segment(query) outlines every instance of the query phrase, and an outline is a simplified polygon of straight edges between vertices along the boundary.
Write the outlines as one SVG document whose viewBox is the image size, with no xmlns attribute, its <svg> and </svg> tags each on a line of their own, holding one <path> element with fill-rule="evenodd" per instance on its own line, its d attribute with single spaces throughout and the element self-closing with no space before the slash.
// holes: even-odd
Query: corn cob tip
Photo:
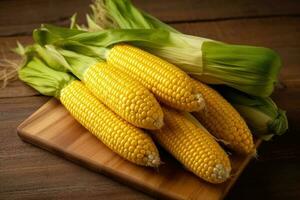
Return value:
<svg viewBox="0 0 300 200">
<path fill-rule="evenodd" d="M 213 170 L 213 173 L 211 175 L 212 178 L 216 180 L 215 181 L 216 183 L 220 183 L 225 181 L 230 177 L 230 173 L 231 169 L 226 167 L 222 164 L 216 164 Z"/>
<path fill-rule="evenodd" d="M 256 147 L 255 147 L 252 135 L 247 135 L 249 136 L 245 139 L 247 140 L 242 140 L 241 139 L 240 144 L 233 143 L 229 143 L 229 147 L 231 147 L 238 153 L 242 155 L 253 155 L 255 158 L 256 152 Z"/>
<path fill-rule="evenodd" d="M 148 161 L 146 161 L 146 166 L 154 167 L 158 167 L 161 163 L 160 159 L 158 155 L 149 154 L 149 155 L 144 158 Z"/>
<path fill-rule="evenodd" d="M 249 155 L 254 157 L 255 158 L 259 157 L 258 156 L 257 151 L 255 147 L 253 147 L 253 148 L 246 152 L 242 152 L 245 154 L 243 155 Z"/>
<path fill-rule="evenodd" d="M 157 129 L 163 128 L 162 127 L 164 124 L 163 117 L 160 117 L 156 120 L 155 120 L 153 124 L 156 128 Z"/>
<path fill-rule="evenodd" d="M 199 111 L 205 108 L 205 101 L 202 94 L 200 93 L 196 93 L 195 96 L 197 102 L 199 106 L 198 105 L 198 110 L 196 111 Z"/>
</svg>

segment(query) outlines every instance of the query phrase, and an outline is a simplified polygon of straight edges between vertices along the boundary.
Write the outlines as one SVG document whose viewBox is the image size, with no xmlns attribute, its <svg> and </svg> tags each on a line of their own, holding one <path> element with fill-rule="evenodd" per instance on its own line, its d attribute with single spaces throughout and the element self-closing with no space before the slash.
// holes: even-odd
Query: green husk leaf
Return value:
<svg viewBox="0 0 300 200">
<path fill-rule="evenodd" d="M 77 23 L 77 13 L 75 13 L 71 16 L 70 21 L 71 21 L 70 24 L 70 29 L 76 29 L 77 25 L 76 27 Z"/>
<path fill-rule="evenodd" d="M 56 46 L 61 48 L 62 49 L 63 49 L 75 52 L 82 55 L 77 55 L 80 56 L 86 56 L 98 58 L 98 60 L 102 60 L 99 58 L 101 58 L 105 59 L 108 52 L 108 49 L 103 47 L 96 47 L 92 46 L 84 45 L 81 43 L 75 41 L 71 41 L 67 40 L 66 41 L 62 41 L 56 44 Z"/>
<path fill-rule="evenodd" d="M 189 56 L 183 56 L 179 57 L 176 55 L 184 54 L 187 47 L 183 45 L 181 49 L 177 49 L 179 52 L 161 50 L 161 48 L 153 46 L 149 47 L 142 43 L 135 44 L 145 49 L 156 55 L 161 57 L 173 63 L 196 78 L 204 82 L 212 84 L 224 84 L 252 95 L 266 97 L 270 95 L 274 89 L 274 86 L 277 82 L 277 76 L 281 66 L 281 62 L 279 56 L 273 51 L 267 48 L 246 46 L 242 45 L 234 45 L 226 44 L 214 41 L 207 41 L 203 38 L 198 38 L 198 42 L 194 37 L 195 44 L 200 45 L 194 50 L 203 56 L 201 59 L 194 59 L 194 63 L 185 64 L 188 60 L 193 59 L 193 55 Z M 160 29 L 175 33 L 179 33 L 175 29 L 146 13 L 138 9 L 132 4 L 130 0 L 96 0 L 93 5 L 94 8 L 91 17 L 101 28 L 105 28 L 134 29 L 138 28 L 151 29 Z M 106 17 L 110 18 L 114 22 L 112 26 L 100 20 Z M 175 37 L 180 37 L 187 38 L 186 34 L 179 34 Z M 202 48 L 199 46 L 203 43 Z M 101 10 L 104 12 L 99 12 Z"/>
<path fill-rule="evenodd" d="M 22 56 L 26 54 L 26 51 L 24 46 L 18 41 L 17 42 L 17 47 L 14 49 L 13 50 L 14 52 Z"/>
<path fill-rule="evenodd" d="M 33 37 L 34 41 L 42 46 L 46 45 L 47 44 L 52 44 L 58 41 L 77 35 L 81 33 L 85 33 L 86 32 L 82 30 L 65 28 L 51 25 L 45 24 L 46 25 L 42 25 L 42 27 L 33 31 Z M 51 31 L 51 32 L 49 31 L 50 29 Z"/>
<path fill-rule="evenodd" d="M 52 68 L 56 70 L 63 71 L 69 71 L 81 80 L 83 79 L 83 75 L 86 70 L 91 66 L 102 60 L 99 58 L 91 57 L 88 55 L 92 54 L 94 55 L 101 52 L 100 48 L 95 48 L 87 46 L 82 45 L 76 41 L 68 40 L 68 38 L 71 38 L 80 34 L 85 33 L 85 31 L 77 30 L 73 30 L 69 33 L 70 29 L 64 28 L 48 25 L 44 25 L 42 28 L 34 30 L 34 38 L 38 44 L 35 45 L 35 51 L 38 56 Z M 104 55 L 106 50 L 107 49 L 102 48 Z M 85 52 L 85 55 L 79 53 L 81 52 Z M 51 31 L 48 30 L 51 29 Z"/>
<path fill-rule="evenodd" d="M 56 49 L 57 52 L 62 55 L 69 65 L 68 68 L 71 72 L 81 80 L 83 80 L 83 76 L 86 70 L 90 67 L 101 61 L 103 61 L 102 60 L 76 53 L 76 52 L 63 49 Z M 52 46 L 46 46 L 47 49 L 51 49 L 54 50 L 54 47 Z"/>
<path fill-rule="evenodd" d="M 113 45 L 117 43 L 129 41 L 128 42 L 134 41 L 155 43 L 156 46 L 165 40 L 165 43 L 168 43 L 168 38 L 171 35 L 167 31 L 159 30 L 161 31 L 140 29 L 136 30 L 105 30 L 97 32 L 88 32 L 80 30 L 73 30 L 66 28 L 49 25 L 44 25 L 43 27 L 38 29 L 34 30 L 34 39 L 38 44 L 42 45 L 51 44 L 59 46 L 65 42 L 79 42 L 85 45 L 100 47 L 107 47 Z M 71 31 L 73 33 L 67 33 Z"/>
<path fill-rule="evenodd" d="M 156 29 L 161 29 L 176 33 L 180 33 L 179 31 L 168 25 L 162 22 L 153 16 L 150 15 L 145 12 L 141 11 L 140 11 L 143 15 L 143 16 L 149 24 Z"/>
<path fill-rule="evenodd" d="M 124 0 L 120 1 L 110 0 L 106 0 L 103 9 L 107 9 L 110 18 L 113 18 L 119 24 L 124 23 L 123 28 L 134 28 L 137 26 L 144 28 L 149 28 L 148 30 L 144 29 L 104 30 L 99 32 L 89 33 L 82 31 L 69 33 L 70 30 L 47 25 L 43 25 L 44 29 L 41 29 L 36 41 L 42 45 L 48 44 L 61 45 L 69 42 L 65 40 L 82 43 L 81 44 L 68 46 L 72 47 L 81 46 L 79 50 L 83 50 L 82 45 L 89 45 L 86 49 L 89 49 L 85 55 L 97 57 L 98 55 L 93 55 L 96 51 L 95 47 L 99 47 L 99 58 L 105 59 L 107 54 L 106 50 L 102 47 L 109 47 L 116 43 L 125 42 L 130 43 L 161 57 L 168 61 L 173 63 L 197 79 L 210 84 L 225 84 L 229 86 L 252 95 L 266 97 L 271 94 L 277 81 L 277 76 L 280 70 L 281 64 L 279 56 L 271 50 L 266 48 L 241 45 L 231 45 L 210 40 L 178 33 L 169 30 L 167 25 L 164 26 L 162 22 L 148 15 L 147 18 L 156 22 L 156 26 L 161 26 L 161 29 L 150 29 L 155 26 L 147 26 L 142 14 L 128 1 Z M 94 17 L 88 17 L 89 24 L 93 24 L 93 29 L 99 29 L 93 19 L 98 19 L 94 14 Z M 95 15 L 96 5 L 100 6 L 94 3 L 94 13 Z M 84 53 L 84 51 L 79 51 L 79 53 Z M 126 19 L 129 23 L 125 23 Z"/>
<path fill-rule="evenodd" d="M 207 83 L 213 84 L 218 83 L 222 83 L 242 91 L 247 91 L 248 94 L 264 97 L 270 96 L 277 82 L 277 76 L 280 70 L 281 62 L 279 56 L 271 50 L 266 48 L 241 45 L 231 45 L 222 43 L 210 42 L 204 42 L 202 49 L 204 53 L 204 68 L 203 73 L 198 78 Z"/>
<path fill-rule="evenodd" d="M 89 15 L 86 15 L 86 19 L 89 29 L 89 30 L 93 31 L 102 30 L 102 28 L 94 22 L 94 19 L 93 21 Z"/>
<path fill-rule="evenodd" d="M 125 30 L 121 29 L 117 30 L 107 30 L 96 32 L 82 32 L 78 34 L 68 36 L 64 33 L 69 30 L 65 28 L 59 28 L 45 25 L 43 29 L 39 29 L 35 31 L 35 36 L 37 42 L 39 43 L 39 38 L 44 37 L 45 33 L 47 34 L 46 40 L 48 44 L 52 44 L 61 47 L 89 56 L 98 57 L 102 59 L 106 59 L 107 52 L 111 46 L 115 44 L 125 42 L 142 48 L 150 52 L 159 52 L 159 54 L 167 60 L 171 60 L 189 69 L 190 73 L 197 74 L 201 73 L 202 69 L 201 62 L 202 64 L 202 54 L 199 48 L 203 40 L 192 36 L 178 37 L 179 34 L 163 30 L 149 29 L 137 29 Z M 41 45 L 45 45 L 44 41 Z M 193 64 L 197 62 L 197 66 Z M 42 33 L 42 36 L 38 35 Z"/>
<path fill-rule="evenodd" d="M 149 24 L 140 11 L 126 1 L 120 0 L 118 1 L 105 1 L 105 5 L 107 9 L 108 9 L 111 16 L 117 23 L 122 25 L 121 29 L 125 29 L 146 28 L 155 28 Z M 97 1 L 100 2 L 102 1 Z"/>
<path fill-rule="evenodd" d="M 90 15 L 90 19 L 96 22 L 94 23 L 100 25 L 96 29 L 93 27 L 89 27 L 89 31 L 99 31 L 105 29 L 113 28 L 130 29 L 163 29 L 172 32 L 179 33 L 177 30 L 166 24 L 160 21 L 154 17 L 138 9 L 129 1 L 120 0 L 116 1 L 104 0 L 95 0 L 91 6 L 92 10 L 92 14 Z"/>
<path fill-rule="evenodd" d="M 218 89 L 221 93 L 237 110 L 245 120 L 254 133 L 265 140 L 269 140 L 275 135 L 281 135 L 285 133 L 288 129 L 288 121 L 286 116 L 286 112 L 278 108 L 275 104 L 270 97 L 264 98 L 252 96 L 227 87 L 218 87 Z"/>
<path fill-rule="evenodd" d="M 101 60 L 91 57 L 82 55 L 75 52 L 55 47 L 56 46 L 50 45 L 46 45 L 44 49 L 45 49 L 46 52 L 49 52 L 48 56 L 49 56 L 59 62 L 59 64 L 72 73 L 81 80 L 83 79 L 84 72 L 91 66 L 99 62 Z M 45 57 L 41 56 L 44 59 L 48 57 Z M 50 65 L 50 67 L 54 67 L 52 66 Z"/>
<path fill-rule="evenodd" d="M 131 0 L 95 0 L 93 4 L 89 5 L 92 9 L 92 13 L 90 17 L 95 23 L 99 25 L 100 29 L 94 31 L 106 29 L 161 29 L 176 33 L 180 33 L 180 32 L 151 15 L 137 8 L 132 4 Z"/>
<path fill-rule="evenodd" d="M 18 44 L 18 46 L 15 50 L 19 55 L 23 56 L 24 60 L 29 59 L 35 56 L 42 60 L 48 67 L 50 67 L 55 70 L 64 72 L 68 71 L 68 64 L 65 60 L 61 55 L 54 51 L 52 51 L 43 47 L 38 44 L 29 45 L 25 47 L 24 47 L 20 44 Z"/>
<path fill-rule="evenodd" d="M 50 68 L 43 62 L 38 58 L 34 56 L 27 60 L 26 64 L 18 71 L 19 76 L 20 80 L 24 81 L 24 82 L 32 87 L 42 94 L 44 95 L 51 96 L 58 98 L 60 97 L 60 91 L 67 85 L 72 81 L 76 79 L 75 78 L 67 73 L 63 72 L 56 71 Z"/>
<path fill-rule="evenodd" d="M 37 44 L 36 43 L 33 47 L 33 51 L 35 51 L 36 56 L 37 56 L 43 60 L 47 65 L 53 69 L 59 71 L 66 72 L 68 71 L 67 68 L 68 64 L 64 59 L 63 57 L 52 51 L 50 51 L 43 47 Z"/>
<path fill-rule="evenodd" d="M 33 32 L 33 38 L 37 44 L 42 45 L 42 46 L 47 44 L 51 44 L 62 39 L 62 38 L 54 34 L 50 34 L 50 32 L 43 28 L 39 28 L 41 29 L 35 29 Z"/>
<path fill-rule="evenodd" d="M 89 56 L 98 57 L 102 59 L 106 59 L 107 51 L 104 47 L 108 48 L 116 43 L 125 42 L 132 44 L 150 52 L 158 55 L 168 61 L 174 63 L 194 77 L 210 84 L 225 84 L 229 86 L 253 95 L 265 97 L 270 95 L 273 90 L 276 83 L 281 63 L 277 54 L 266 48 L 249 46 L 229 45 L 200 38 L 171 32 L 165 30 L 149 29 L 133 29 L 127 30 L 123 29 L 115 30 L 105 30 L 97 32 L 89 32 L 81 31 L 76 33 L 66 34 L 69 29 L 45 25 L 43 29 L 35 31 L 36 38 L 44 37 L 43 31 L 47 33 L 48 43 L 52 43 L 57 46 Z M 38 35 L 43 32 L 42 36 Z"/>
</svg>

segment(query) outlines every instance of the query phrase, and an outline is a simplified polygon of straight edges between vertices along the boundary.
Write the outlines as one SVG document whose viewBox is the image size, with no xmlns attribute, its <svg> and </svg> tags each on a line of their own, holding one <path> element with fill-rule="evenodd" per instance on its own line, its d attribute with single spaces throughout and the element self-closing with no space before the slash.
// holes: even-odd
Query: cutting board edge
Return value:
<svg viewBox="0 0 300 200">
<path fill-rule="evenodd" d="M 117 181 L 121 184 L 130 186 L 131 187 L 157 198 L 172 199 L 178 200 L 179 199 L 184 199 L 178 196 L 171 193 L 167 193 L 167 194 L 160 192 L 153 187 L 149 186 L 145 187 L 137 182 L 134 181 L 134 179 L 130 179 L 119 173 L 115 174 L 110 170 L 103 165 L 99 167 L 99 163 L 98 165 L 91 161 L 87 161 L 77 155 L 73 155 L 69 153 L 59 149 L 59 147 L 53 147 L 53 145 L 49 144 L 45 141 L 31 137 L 31 134 L 23 130 L 23 129 L 38 117 L 41 113 L 45 112 L 49 109 L 49 105 L 54 106 L 61 103 L 54 98 L 52 98 L 39 108 L 21 123 L 17 128 L 17 132 L 20 138 L 24 141 L 46 150 L 56 155 L 72 162 L 91 171 L 105 175 L 107 177 Z M 248 156 L 246 160 L 245 160 L 240 168 L 235 175 L 231 179 L 227 185 L 223 189 L 219 196 L 219 200 L 223 199 L 228 193 L 235 183 L 245 168 L 248 164 L 254 157 Z M 262 141 L 261 139 L 256 142 L 256 148 L 258 148 Z"/>
<path fill-rule="evenodd" d="M 43 110 L 47 110 L 47 106 L 53 102 L 54 103 L 59 103 L 57 99 L 53 97 L 53 98 L 50 99 L 40 107 L 36 110 L 22 122 L 21 123 L 17 128 L 17 132 L 20 137 L 19 133 L 22 132 L 22 128 L 23 128 L 29 123 L 35 119 L 39 113 L 45 111 Z"/>
<path fill-rule="evenodd" d="M 243 163 L 238 171 L 238 173 L 234 176 L 230 179 L 232 179 L 226 187 L 225 187 L 223 192 L 220 198 L 220 199 L 224 199 L 226 196 L 230 191 L 235 184 L 237 180 L 243 172 L 244 170 L 251 160 L 255 158 L 255 156 L 251 157 L 252 156 L 247 156 L 247 158 Z M 255 148 L 257 149 L 261 144 L 263 140 L 262 139 L 258 139 L 255 144 Z"/>
<path fill-rule="evenodd" d="M 32 145 L 43 149 L 57 156 L 58 157 L 63 158 L 83 168 L 85 168 L 93 172 L 102 174 L 109 178 L 111 178 L 116 181 L 123 185 L 128 186 L 129 186 L 153 197 L 166 199 L 169 200 L 179 200 L 178 198 L 174 197 L 173 198 L 171 193 L 167 194 L 170 196 L 168 196 L 165 194 L 155 190 L 154 188 L 148 187 L 144 187 L 133 180 L 127 178 L 120 174 L 115 174 L 111 172 L 108 172 L 111 170 L 104 170 L 105 166 L 98 167 L 97 165 L 92 162 L 86 161 L 80 158 L 80 156 L 73 156 L 73 155 L 58 149 L 54 148 L 49 145 L 45 144 L 47 143 L 29 136 L 30 134 L 26 133 L 26 131 L 20 130 L 25 127 L 26 127 L 27 123 L 31 121 L 30 118 L 35 116 L 35 113 L 34 113 L 30 116 L 17 127 L 17 131 L 18 135 L 22 140 L 23 141 Z M 42 109 L 43 105 L 41 108 L 39 108 L 36 112 L 40 109 Z M 53 100 L 48 100 L 51 101 Z"/>
</svg>

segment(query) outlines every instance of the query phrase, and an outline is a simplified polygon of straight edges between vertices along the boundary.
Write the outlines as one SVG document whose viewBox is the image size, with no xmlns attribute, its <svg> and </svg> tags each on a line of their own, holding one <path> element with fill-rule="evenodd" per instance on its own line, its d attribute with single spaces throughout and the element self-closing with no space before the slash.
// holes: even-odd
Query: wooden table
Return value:
<svg viewBox="0 0 300 200">
<path fill-rule="evenodd" d="M 284 67 L 281 72 L 280 77 L 281 84 L 272 96 L 276 103 L 281 107 L 287 110 L 290 126 L 289 132 L 285 135 L 262 145 L 258 151 L 259 157 L 251 162 L 227 197 L 227 199 L 300 199 L 300 84 L 300 1 L 262 0 L 263 1 L 243 0 L 228 1 L 222 0 L 210 0 L 206 1 L 196 0 L 149 1 L 145 0 L 133 0 L 137 5 L 183 32 L 233 43 L 239 43 L 269 47 L 275 49 L 282 57 Z M 16 132 L 16 127 L 26 118 L 49 99 L 39 95 L 33 90 L 17 80 L 0 91 L 0 199 L 134 199 L 152 199 L 144 194 L 104 176 L 85 169 L 52 154 L 21 141 Z M 75 11 L 79 12 L 80 20 L 84 21 L 83 14 L 88 11 L 88 1 L 80 0 L 1 0 L 0 5 L 0 55 L 9 59 L 17 59 L 8 49 L 14 47 L 17 40 L 26 44 L 32 41 L 30 34 L 33 28 L 38 27 L 40 23 L 51 23 L 65 25 L 69 23 L 68 19 Z"/>
</svg>

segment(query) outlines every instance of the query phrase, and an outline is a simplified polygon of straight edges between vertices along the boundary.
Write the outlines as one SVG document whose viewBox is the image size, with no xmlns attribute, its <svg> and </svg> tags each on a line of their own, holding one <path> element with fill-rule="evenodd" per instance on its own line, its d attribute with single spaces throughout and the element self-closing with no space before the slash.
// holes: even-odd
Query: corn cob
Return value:
<svg viewBox="0 0 300 200">
<path fill-rule="evenodd" d="M 114 46 L 109 52 L 107 58 L 107 62 L 117 67 L 121 71 L 126 73 L 137 80 L 152 92 L 158 99 L 160 101 L 176 109 L 187 111 L 196 111 L 200 110 L 204 107 L 204 103 L 201 94 L 194 91 L 193 85 L 190 77 L 178 68 L 167 62 L 142 50 L 126 44 L 120 44 Z"/>
<path fill-rule="evenodd" d="M 93 66 L 89 67 L 86 71 L 83 76 L 83 81 L 89 89 L 99 99 L 115 112 L 127 121 L 134 125 L 138 127 L 150 129 L 158 129 L 162 127 L 163 123 L 163 113 L 159 104 L 151 92 L 140 84 L 125 74 L 119 71 L 115 67 L 108 64 L 104 62 L 100 62 Z"/>
<path fill-rule="evenodd" d="M 76 119 L 86 128 L 98 138 L 106 145 L 115 152 L 130 161 L 139 165 L 156 167 L 160 164 L 160 160 L 157 148 L 150 137 L 145 133 L 139 129 L 129 124 L 123 120 L 101 103 L 95 98 L 81 82 L 75 80 L 62 89 L 60 95 L 60 101 L 72 115 Z"/>
<path fill-rule="evenodd" d="M 229 159 L 227 155 L 224 151 L 209 133 L 205 130 L 196 125 L 184 114 L 169 108 L 163 108 L 164 113 L 165 125 L 159 130 L 151 131 L 154 132 L 154 137 L 158 142 L 161 145 L 168 151 L 189 170 L 198 176 L 211 183 L 220 183 L 226 181 L 230 175 L 231 167 Z"/>
<path fill-rule="evenodd" d="M 99 100 L 124 119 L 137 127 L 149 129 L 159 129 L 163 124 L 163 113 L 157 101 L 152 93 L 148 89 L 144 87 L 129 76 L 119 71 L 114 67 L 101 60 L 95 59 L 97 58 L 87 56 L 68 50 L 56 47 L 52 45 L 48 45 L 44 47 L 37 45 L 32 46 L 32 50 L 40 56 L 52 69 L 67 70 L 71 72 L 87 85 L 89 89 Z M 53 60 L 56 62 L 48 62 Z"/>
<path fill-rule="evenodd" d="M 195 86 L 197 90 L 201 92 L 206 103 L 206 108 L 198 112 L 193 113 L 196 118 L 207 128 L 209 132 L 218 138 L 222 140 L 232 149 L 239 153 L 244 154 L 248 154 L 254 152 L 254 144 L 252 135 L 248 127 L 243 119 L 236 110 L 232 107 L 230 103 L 225 100 L 219 93 L 210 87 L 198 81 L 193 80 Z"/>
</svg>

